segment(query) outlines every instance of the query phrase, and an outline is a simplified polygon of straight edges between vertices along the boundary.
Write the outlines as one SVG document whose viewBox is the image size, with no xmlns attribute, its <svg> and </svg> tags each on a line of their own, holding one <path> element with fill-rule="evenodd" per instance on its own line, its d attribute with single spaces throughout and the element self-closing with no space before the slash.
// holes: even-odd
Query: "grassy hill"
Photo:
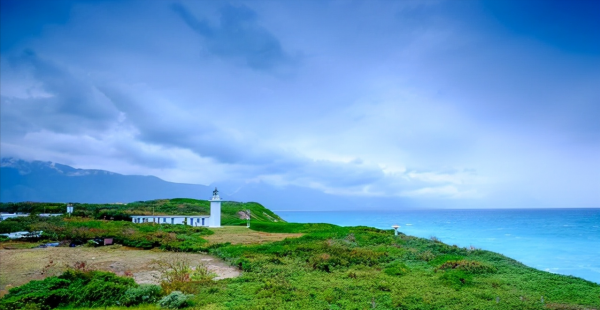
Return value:
<svg viewBox="0 0 600 310">
<path fill-rule="evenodd" d="M 74 209 L 74 216 L 87 217 L 98 219 L 110 218 L 128 220 L 130 215 L 145 215 L 149 214 L 164 215 L 206 215 L 210 214 L 210 201 L 184 198 L 178 198 L 176 199 L 164 199 L 145 201 L 140 201 L 127 204 L 91 204 L 73 203 Z M 222 212 L 221 216 L 223 225 L 233 225 L 245 223 L 245 221 L 240 218 L 244 216 L 240 213 L 250 209 L 250 215 L 252 220 L 271 222 L 285 222 L 280 217 L 260 204 L 255 202 L 249 202 L 243 203 L 230 201 L 226 201 L 222 203 Z M 13 212 L 32 213 L 63 213 L 67 210 L 65 203 L 20 202 L 18 203 L 0 203 L 0 212 L 15 213 Z"/>
<path fill-rule="evenodd" d="M 247 208 L 257 215 L 250 230 L 237 228 L 230 234 L 214 229 L 176 225 L 135 224 L 123 221 L 104 221 L 78 217 L 41 220 L 29 229 L 43 229 L 46 237 L 55 240 L 92 238 L 97 235 L 114 237 L 118 243 L 141 248 L 160 248 L 171 251 L 205 252 L 221 258 L 244 271 L 240 277 L 214 281 L 191 268 L 179 268 L 184 274 L 177 280 L 165 280 L 160 287 L 143 289 L 155 291 L 156 300 L 174 291 L 181 291 L 187 295 L 185 304 L 197 309 L 397 309 L 405 310 L 464 309 L 553 309 L 573 310 L 600 309 L 600 285 L 579 278 L 554 274 L 531 268 L 500 254 L 473 248 L 462 248 L 445 244 L 435 239 L 426 239 L 404 235 L 394 236 L 393 231 L 364 227 L 344 227 L 328 224 L 286 223 L 258 204 L 229 203 L 224 212 L 233 223 L 240 223 L 236 213 Z M 29 304 L 43 305 L 52 302 L 54 307 L 65 308 L 114 306 L 115 310 L 132 309 L 121 306 L 142 290 L 136 283 L 116 279 L 112 276 L 82 271 L 27 284 L 12 290 L 0 300 L 0 308 L 13 309 Z M 175 200 L 140 203 L 138 210 L 153 206 L 161 212 L 183 212 L 207 206 L 205 201 Z M 240 239 L 238 235 L 258 233 L 269 235 L 282 233 L 293 234 L 293 238 L 257 244 L 233 243 L 232 239 Z M 84 295 L 97 290 L 108 293 L 111 288 L 113 292 L 104 299 Z M 216 242 L 206 241 L 217 233 L 221 234 Z M 145 309 L 160 309 L 155 304 L 141 306 Z M 110 286 L 119 281 L 120 286 Z"/>
</svg>

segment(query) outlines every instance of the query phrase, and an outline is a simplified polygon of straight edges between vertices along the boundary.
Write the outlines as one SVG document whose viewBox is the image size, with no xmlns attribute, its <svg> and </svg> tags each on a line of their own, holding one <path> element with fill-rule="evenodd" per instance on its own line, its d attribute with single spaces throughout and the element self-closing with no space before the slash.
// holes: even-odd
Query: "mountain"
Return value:
<svg viewBox="0 0 600 310">
<path fill-rule="evenodd" d="M 39 161 L 27 161 L 11 158 L 2 158 L 0 166 L 0 202 L 33 201 L 48 202 L 112 203 L 169 198 L 187 198 L 208 199 L 211 195 L 211 188 L 203 185 L 176 183 L 168 182 L 153 176 L 125 175 L 102 170 L 78 169 L 69 166 L 56 163 Z"/>
<path fill-rule="evenodd" d="M 17 202 L 24 201 L 47 202 L 109 203 L 120 202 L 128 202 L 158 199 L 183 198 L 208 199 L 212 196 L 212 188 L 219 187 L 221 199 L 245 202 L 258 202 L 272 210 L 303 210 L 307 211 L 340 210 L 377 210 L 421 207 L 414 201 L 398 197 L 366 197 L 333 195 L 314 189 L 296 186 L 275 186 L 262 182 L 246 182 L 224 181 L 209 186 L 168 182 L 154 176 L 124 175 L 104 170 L 80 169 L 56 163 L 40 161 L 27 161 L 11 158 L 2 158 L 0 166 L 0 202 Z"/>
</svg>

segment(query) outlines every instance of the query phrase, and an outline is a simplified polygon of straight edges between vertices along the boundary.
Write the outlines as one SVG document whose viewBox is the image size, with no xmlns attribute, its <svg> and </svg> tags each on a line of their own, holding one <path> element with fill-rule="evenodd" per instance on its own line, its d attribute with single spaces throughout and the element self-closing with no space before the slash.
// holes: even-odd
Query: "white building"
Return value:
<svg viewBox="0 0 600 310">
<path fill-rule="evenodd" d="M 22 217 L 29 216 L 29 214 L 25 214 L 5 213 L 0 213 L 0 221 L 2 221 L 11 218 Z"/>
<path fill-rule="evenodd" d="M 209 223 L 210 216 L 206 215 L 199 216 L 189 215 L 140 215 L 138 216 L 132 216 L 132 223 L 148 223 L 171 224 L 183 224 L 193 226 L 210 226 Z"/>
<path fill-rule="evenodd" d="M 1 213 L 0 216 L 0 221 L 2 221 L 11 218 L 22 217 L 26 217 L 30 215 L 29 213 Z M 56 214 L 44 213 L 40 213 L 42 214 L 38 214 L 38 216 L 43 217 L 60 216 L 64 214 Z"/>
<path fill-rule="evenodd" d="M 183 224 L 192 226 L 221 227 L 221 202 L 224 200 L 221 200 L 218 194 L 218 190 L 215 188 L 212 199 L 210 201 L 210 215 L 141 215 L 131 216 L 133 223 L 147 223 L 170 224 Z"/>
</svg>

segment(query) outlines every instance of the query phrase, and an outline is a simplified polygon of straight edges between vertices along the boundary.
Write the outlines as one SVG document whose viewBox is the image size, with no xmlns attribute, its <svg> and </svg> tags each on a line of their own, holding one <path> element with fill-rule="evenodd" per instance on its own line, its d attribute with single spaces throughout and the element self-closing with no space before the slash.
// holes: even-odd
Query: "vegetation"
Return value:
<svg viewBox="0 0 600 310">
<path fill-rule="evenodd" d="M 125 204 L 89 204 L 73 203 L 74 211 L 73 216 L 99 219 L 118 220 L 131 221 L 131 215 L 146 215 L 150 214 L 161 215 L 208 215 L 210 212 L 210 201 L 182 198 L 175 199 L 165 199 L 146 201 L 141 201 Z M 223 225 L 242 225 L 247 222 L 241 218 L 242 214 L 245 210 L 250 210 L 250 216 L 252 220 L 271 222 L 284 222 L 284 220 L 270 210 L 255 202 L 249 202 L 245 203 L 224 201 L 222 204 L 221 216 Z M 66 204 L 62 203 L 18 202 L 16 203 L 0 203 L 0 212 L 13 213 L 28 213 L 32 214 L 49 213 L 66 213 Z"/>
<path fill-rule="evenodd" d="M 164 297 L 160 300 L 159 305 L 164 308 L 175 309 L 184 308 L 182 307 L 188 306 L 188 304 L 189 300 L 192 295 L 187 295 L 179 291 L 173 291 L 168 295 Z"/>
<path fill-rule="evenodd" d="M 78 217 L 70 218 L 55 217 L 43 218 L 39 217 L 34 221 L 28 221 L 29 217 L 11 219 L 1 222 L 5 224 L 26 222 L 30 224 L 25 227 L 25 231 L 43 231 L 42 238 L 52 240 L 67 240 L 71 243 L 77 245 L 87 244 L 93 238 L 113 238 L 115 243 L 138 248 L 148 249 L 156 247 L 167 250 L 191 252 L 206 251 L 207 241 L 200 236 L 214 234 L 209 228 L 166 224 L 135 224 L 130 222 L 116 221 L 92 220 Z"/>
<path fill-rule="evenodd" d="M 40 221 L 34 225 L 47 225 L 44 236 L 57 240 L 100 235 L 113 237 L 121 243 L 140 248 L 157 247 L 173 251 L 204 252 L 223 258 L 243 271 L 241 277 L 216 281 L 200 266 L 190 266 L 184 262 L 174 261 L 162 264 L 169 271 L 161 286 L 162 290 L 160 305 L 174 308 L 188 306 L 198 309 L 600 309 L 600 285 L 574 277 L 558 275 L 530 268 L 514 260 L 493 252 L 447 245 L 434 238 L 430 240 L 401 234 L 394 236 L 393 231 L 364 227 L 343 227 L 327 224 L 306 224 L 259 221 L 252 222 L 251 230 L 269 233 L 303 233 L 301 237 L 260 244 L 232 244 L 227 242 L 209 245 L 204 238 L 213 232 L 208 229 L 177 225 L 134 224 L 116 221 L 103 221 L 80 218 L 61 218 L 60 222 Z M 97 305 L 82 299 L 78 301 L 62 295 L 60 277 L 53 280 L 33 281 L 23 286 L 12 289 L 1 301 L 5 306 L 18 301 L 27 292 L 45 292 L 34 296 L 54 296 L 59 302 L 50 302 L 49 305 L 75 307 Z M 111 303 L 117 300 L 124 306 L 126 292 L 141 289 L 126 279 L 113 281 L 123 286 L 107 288 L 114 291 Z M 141 299 L 130 298 L 132 306 Z M 39 287 L 44 290 L 32 290 Z"/>
<path fill-rule="evenodd" d="M 162 294 L 161 287 L 148 285 L 138 286 L 131 278 L 119 277 L 111 273 L 98 271 L 69 270 L 61 275 L 47 278 L 41 281 L 32 281 L 22 286 L 11 289 L 9 294 L 0 300 L 0 308 L 10 310 L 22 309 L 28 306 L 36 305 L 38 309 L 45 310 L 67 305 L 74 306 L 97 307 L 115 305 L 121 305 L 131 306 L 156 300 Z"/>
</svg>

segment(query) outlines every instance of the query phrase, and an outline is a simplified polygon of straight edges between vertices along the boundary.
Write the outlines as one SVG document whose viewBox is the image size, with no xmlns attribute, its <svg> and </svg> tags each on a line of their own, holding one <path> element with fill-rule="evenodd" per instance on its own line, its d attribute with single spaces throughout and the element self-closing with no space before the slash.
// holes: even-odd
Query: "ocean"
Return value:
<svg viewBox="0 0 600 310">
<path fill-rule="evenodd" d="M 344 226 L 367 226 L 390 230 L 393 224 L 400 225 L 399 231 L 408 235 L 426 238 L 435 237 L 445 243 L 462 247 L 471 246 L 500 253 L 533 268 L 559 274 L 576 276 L 600 284 L 600 209 L 479 209 L 475 210 L 411 210 L 375 211 L 274 211 L 288 222 L 315 223 L 329 223 Z"/>
</svg>

